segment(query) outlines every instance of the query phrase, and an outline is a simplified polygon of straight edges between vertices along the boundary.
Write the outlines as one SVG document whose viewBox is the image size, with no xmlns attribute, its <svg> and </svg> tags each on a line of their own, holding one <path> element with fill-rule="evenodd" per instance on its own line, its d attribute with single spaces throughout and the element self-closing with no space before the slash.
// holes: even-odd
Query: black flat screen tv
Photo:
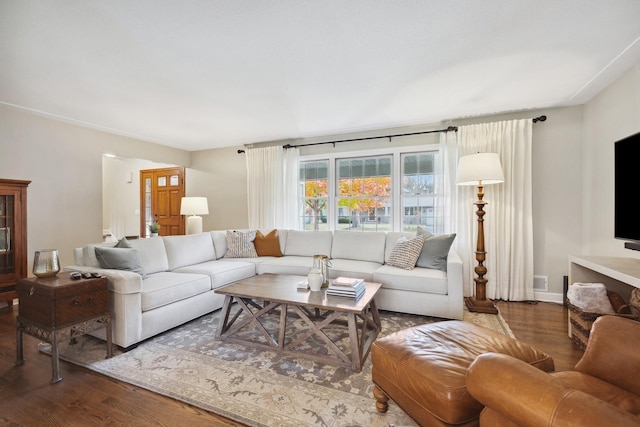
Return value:
<svg viewBox="0 0 640 427">
<path fill-rule="evenodd" d="M 614 149 L 614 238 L 631 241 L 624 246 L 630 249 L 640 250 L 640 211 L 637 206 L 640 199 L 640 183 L 638 179 L 640 175 L 640 132 L 615 142 Z"/>
</svg>

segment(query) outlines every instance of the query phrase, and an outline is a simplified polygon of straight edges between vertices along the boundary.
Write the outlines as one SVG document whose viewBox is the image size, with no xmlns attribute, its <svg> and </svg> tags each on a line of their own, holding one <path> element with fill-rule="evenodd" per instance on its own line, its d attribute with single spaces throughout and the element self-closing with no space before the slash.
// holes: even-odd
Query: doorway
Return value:
<svg viewBox="0 0 640 427">
<path fill-rule="evenodd" d="M 185 194 L 184 167 L 171 167 L 169 168 L 141 170 L 140 175 L 140 223 L 140 237 L 150 237 L 149 225 L 156 220 L 160 225 L 159 236 L 185 235 L 185 221 L 180 212 L 181 199 Z"/>
</svg>

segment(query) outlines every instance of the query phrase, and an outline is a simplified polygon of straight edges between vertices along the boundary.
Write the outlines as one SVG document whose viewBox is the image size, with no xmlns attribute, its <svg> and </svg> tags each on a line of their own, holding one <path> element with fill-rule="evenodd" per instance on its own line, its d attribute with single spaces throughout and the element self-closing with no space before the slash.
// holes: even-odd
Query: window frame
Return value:
<svg viewBox="0 0 640 427">
<path fill-rule="evenodd" d="M 336 203 L 336 164 L 338 159 L 348 159 L 381 156 L 392 156 L 391 167 L 392 178 L 390 231 L 397 232 L 402 232 L 402 186 L 401 173 L 402 169 L 401 160 L 403 154 L 418 154 L 433 151 L 437 152 L 440 166 L 440 173 L 444 174 L 444 155 L 443 148 L 440 143 L 404 146 L 376 149 L 301 155 L 299 159 L 300 163 L 311 161 L 328 161 L 328 211 L 327 225 L 331 231 L 337 230 L 338 220 L 338 213 Z M 298 200 L 302 200 L 304 196 L 298 193 Z M 305 224 L 300 224 L 303 228 Z"/>
</svg>

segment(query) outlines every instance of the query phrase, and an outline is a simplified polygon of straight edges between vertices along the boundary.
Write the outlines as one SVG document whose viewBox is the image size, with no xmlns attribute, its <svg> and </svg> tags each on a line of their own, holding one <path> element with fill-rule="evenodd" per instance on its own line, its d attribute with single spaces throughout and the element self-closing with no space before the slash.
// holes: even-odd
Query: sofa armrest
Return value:
<svg viewBox="0 0 640 427">
<path fill-rule="evenodd" d="M 65 271 L 96 272 L 108 278 L 108 286 L 110 291 L 121 294 L 129 294 L 140 293 L 142 289 L 142 277 L 138 274 L 130 271 L 110 269 L 103 269 L 84 266 L 72 265 L 64 268 Z"/>
<path fill-rule="evenodd" d="M 630 426 L 638 424 L 638 418 L 604 401 L 583 392 L 565 387 L 561 382 L 550 375 L 518 359 L 507 355 L 495 353 L 487 353 L 477 357 L 467 370 L 466 386 L 470 394 L 484 405 L 494 421 L 501 417 L 520 426 L 546 426 L 605 425 Z M 479 425 L 483 426 L 481 414 Z M 508 421 L 503 425 L 510 425 Z"/>
<path fill-rule="evenodd" d="M 640 394 L 640 352 L 640 322 L 618 316 L 607 315 L 597 318 L 593 323 L 586 349 L 581 359 L 575 366 L 575 370 L 595 377 L 636 394 Z"/>
<path fill-rule="evenodd" d="M 461 257 L 454 249 L 450 249 L 447 258 L 447 279 L 448 293 L 451 303 L 456 305 L 455 310 L 457 314 L 456 318 L 463 319 L 464 307 L 464 291 L 463 268 L 463 263 Z"/>
</svg>

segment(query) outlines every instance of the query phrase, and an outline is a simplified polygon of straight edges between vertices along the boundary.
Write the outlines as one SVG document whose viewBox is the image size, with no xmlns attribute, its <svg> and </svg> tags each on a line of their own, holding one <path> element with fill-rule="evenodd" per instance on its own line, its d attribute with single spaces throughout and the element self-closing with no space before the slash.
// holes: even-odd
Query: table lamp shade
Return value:
<svg viewBox="0 0 640 427">
<path fill-rule="evenodd" d="M 181 208 L 180 215 L 205 215 L 209 213 L 208 206 L 207 197 L 183 197 L 181 201 Z"/>
<path fill-rule="evenodd" d="M 186 230 L 186 234 L 197 234 L 202 232 L 202 218 L 198 215 L 204 215 L 209 214 L 207 198 L 205 197 L 183 197 L 181 201 L 181 208 L 180 215 L 188 215 L 187 219 Z"/>
<path fill-rule="evenodd" d="M 477 153 L 461 157 L 458 162 L 456 181 L 457 185 L 484 185 L 500 183 L 504 182 L 504 177 L 500 159 L 497 153 Z"/>
</svg>

